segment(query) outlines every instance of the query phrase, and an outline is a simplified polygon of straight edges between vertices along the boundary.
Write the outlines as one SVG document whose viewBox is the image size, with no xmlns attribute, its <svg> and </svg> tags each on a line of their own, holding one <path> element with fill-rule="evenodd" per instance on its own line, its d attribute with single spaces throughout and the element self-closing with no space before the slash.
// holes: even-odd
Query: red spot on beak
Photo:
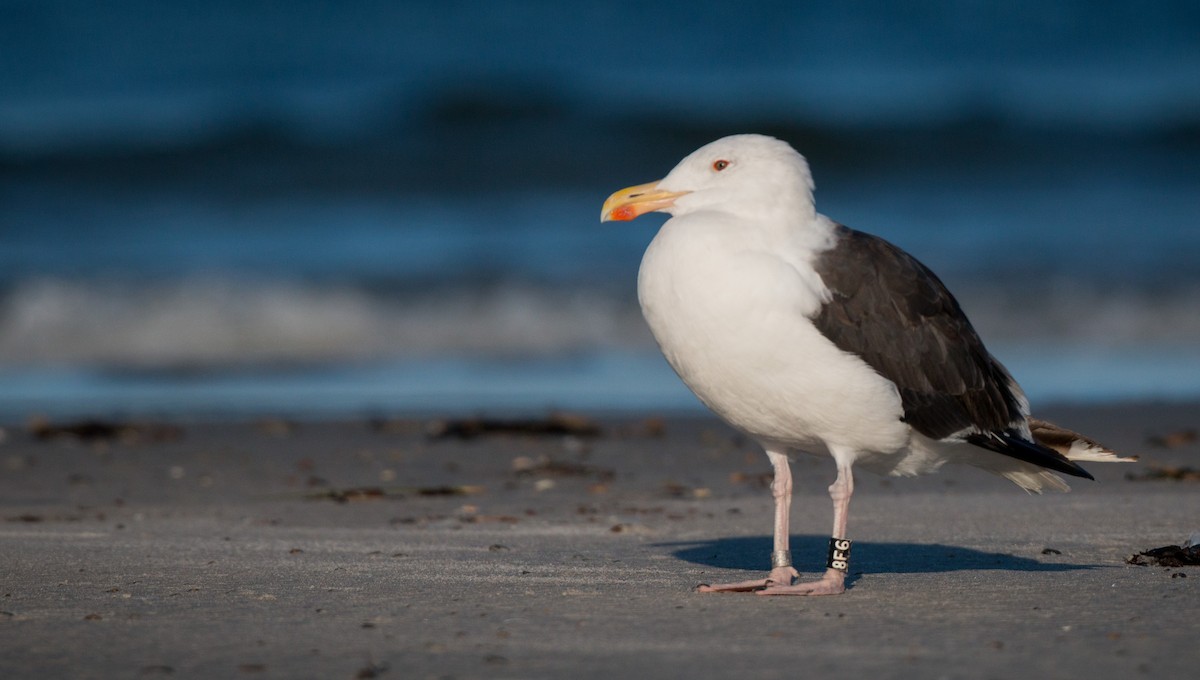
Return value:
<svg viewBox="0 0 1200 680">
<path fill-rule="evenodd" d="M 616 221 L 630 221 L 638 217 L 638 213 L 634 206 L 630 205 L 622 205 L 613 210 L 610 215 L 610 219 Z"/>
</svg>

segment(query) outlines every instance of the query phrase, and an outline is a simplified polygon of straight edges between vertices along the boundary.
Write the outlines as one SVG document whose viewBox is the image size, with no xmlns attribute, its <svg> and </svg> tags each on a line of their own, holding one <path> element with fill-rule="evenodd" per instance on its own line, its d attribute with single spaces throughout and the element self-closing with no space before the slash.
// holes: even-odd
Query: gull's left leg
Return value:
<svg viewBox="0 0 1200 680">
<path fill-rule="evenodd" d="M 829 561 L 826 571 L 819 580 L 793 585 L 771 585 L 755 592 L 760 595 L 832 595 L 841 594 L 845 589 L 844 581 L 848 564 L 849 542 L 846 538 L 848 507 L 853 491 L 853 478 L 850 461 L 838 460 L 838 472 L 836 480 L 829 488 L 834 510 L 834 522 Z"/>
<path fill-rule="evenodd" d="M 701 584 L 695 588 L 699 592 L 744 592 L 790 584 L 799 575 L 791 565 L 790 552 L 788 547 L 789 533 L 789 520 L 792 491 L 792 480 L 787 456 L 782 449 L 776 450 L 768 448 L 766 452 L 774 468 L 774 476 L 771 487 L 774 503 L 774 548 L 771 559 L 772 569 L 766 578 L 739 582 L 720 584 Z"/>
</svg>

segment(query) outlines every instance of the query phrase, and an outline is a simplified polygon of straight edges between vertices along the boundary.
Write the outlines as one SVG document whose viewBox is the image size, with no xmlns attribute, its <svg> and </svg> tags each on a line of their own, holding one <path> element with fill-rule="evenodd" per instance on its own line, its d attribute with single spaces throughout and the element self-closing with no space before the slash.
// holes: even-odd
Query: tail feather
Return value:
<svg viewBox="0 0 1200 680">
<path fill-rule="evenodd" d="M 1029 424 L 1033 438 L 1039 444 L 1055 451 L 1072 461 L 1104 462 L 1137 462 L 1138 456 L 1124 457 L 1090 438 L 1047 421 L 1030 417 Z"/>
<path fill-rule="evenodd" d="M 1092 475 L 1058 451 L 1024 439 L 1014 433 L 1004 432 L 991 432 L 989 433 L 975 433 L 967 436 L 966 441 L 976 446 L 1045 468 L 1073 476 L 1094 479 Z"/>
<path fill-rule="evenodd" d="M 1034 471 L 1020 470 L 1008 470 L 997 473 L 1031 493 L 1040 494 L 1047 489 L 1063 492 L 1067 492 L 1071 489 L 1058 475 L 1043 469 L 1038 469 Z"/>
</svg>

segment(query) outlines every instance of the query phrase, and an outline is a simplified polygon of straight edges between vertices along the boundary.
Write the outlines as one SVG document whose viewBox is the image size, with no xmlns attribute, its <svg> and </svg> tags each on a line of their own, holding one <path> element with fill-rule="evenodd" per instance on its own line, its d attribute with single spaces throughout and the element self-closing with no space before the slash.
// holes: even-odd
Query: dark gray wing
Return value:
<svg viewBox="0 0 1200 680">
<path fill-rule="evenodd" d="M 884 377 L 895 383 L 901 396 L 905 421 L 924 435 L 938 440 L 971 427 L 983 433 L 1001 433 L 1024 419 L 1007 370 L 990 355 L 953 296 L 935 274 L 911 256 L 885 240 L 838 225 L 836 247 L 821 254 L 814 265 L 833 297 L 813 320 L 820 331 L 841 349 L 858 355 Z"/>
<path fill-rule="evenodd" d="M 838 225 L 835 248 L 821 254 L 814 265 L 832 296 L 813 321 L 819 330 L 842 350 L 859 355 L 865 362 L 898 387 L 904 413 L 903 420 L 919 432 L 936 440 L 966 430 L 965 440 L 976 446 L 1064 473 L 1091 479 L 1092 475 L 1060 453 L 1025 438 L 1016 428 L 1025 418 L 1008 371 L 990 355 L 951 293 L 935 274 L 911 256 L 885 240 Z"/>
</svg>

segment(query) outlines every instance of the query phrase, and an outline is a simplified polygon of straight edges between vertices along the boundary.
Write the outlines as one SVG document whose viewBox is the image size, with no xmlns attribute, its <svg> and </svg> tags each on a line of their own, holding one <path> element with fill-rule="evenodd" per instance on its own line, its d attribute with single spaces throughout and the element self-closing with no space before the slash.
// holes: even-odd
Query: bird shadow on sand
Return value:
<svg viewBox="0 0 1200 680">
<path fill-rule="evenodd" d="M 1004 553 L 988 552 L 953 545 L 855 541 L 852 547 L 851 573 L 882 573 L 905 574 L 936 573 L 970 570 L 1002 570 L 1036 572 L 1058 572 L 1094 569 L 1099 565 L 1077 564 L 1054 561 L 1061 556 L 1052 553 L 1046 556 L 1046 561 Z M 723 538 L 709 541 L 658 543 L 657 546 L 675 548 L 673 554 L 684 561 L 716 568 L 753 571 L 765 571 L 768 567 L 774 540 L 769 536 Z M 796 567 L 803 572 L 819 571 L 823 567 L 829 540 L 827 536 L 802 535 L 790 537 L 790 545 Z"/>
</svg>

